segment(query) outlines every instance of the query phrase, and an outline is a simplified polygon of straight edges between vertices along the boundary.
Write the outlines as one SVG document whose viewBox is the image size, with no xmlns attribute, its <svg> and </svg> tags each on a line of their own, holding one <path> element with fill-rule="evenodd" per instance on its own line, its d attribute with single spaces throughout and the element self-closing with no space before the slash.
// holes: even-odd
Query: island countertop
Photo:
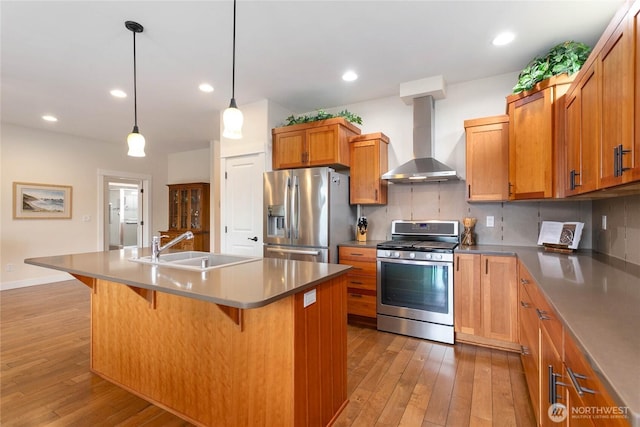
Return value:
<svg viewBox="0 0 640 427">
<path fill-rule="evenodd" d="M 640 267 L 609 256 L 590 251 L 579 251 L 569 255 L 543 251 L 540 247 L 527 247 L 492 245 L 478 245 L 469 247 L 461 246 L 454 251 L 458 253 L 472 253 L 494 255 L 517 256 L 527 268 L 585 355 L 593 368 L 620 403 L 629 409 L 629 420 L 632 426 L 640 427 L 640 326 Z"/>
<path fill-rule="evenodd" d="M 305 290 L 323 281 L 340 275 L 352 267 L 344 265 L 268 258 L 213 269 L 203 272 L 185 270 L 163 266 L 157 267 L 128 260 L 150 254 L 150 248 L 131 248 L 118 250 L 51 256 L 25 259 L 25 263 L 47 268 L 64 271 L 71 274 L 117 282 L 136 287 L 168 293 L 243 309 L 262 307 L 285 297 Z"/>
</svg>

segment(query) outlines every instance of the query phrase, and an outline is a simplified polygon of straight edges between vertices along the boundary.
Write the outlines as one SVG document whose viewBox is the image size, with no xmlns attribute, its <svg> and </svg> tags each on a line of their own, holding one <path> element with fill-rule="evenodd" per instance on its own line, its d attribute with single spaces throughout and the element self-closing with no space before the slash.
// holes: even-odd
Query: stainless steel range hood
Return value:
<svg viewBox="0 0 640 427">
<path fill-rule="evenodd" d="M 413 135 L 413 149 L 414 159 L 409 161 L 382 175 L 382 179 L 397 183 L 415 183 L 460 180 L 455 170 L 437 160 L 433 157 L 434 147 L 434 98 L 430 95 L 413 98 L 413 120 L 414 124 Z"/>
</svg>

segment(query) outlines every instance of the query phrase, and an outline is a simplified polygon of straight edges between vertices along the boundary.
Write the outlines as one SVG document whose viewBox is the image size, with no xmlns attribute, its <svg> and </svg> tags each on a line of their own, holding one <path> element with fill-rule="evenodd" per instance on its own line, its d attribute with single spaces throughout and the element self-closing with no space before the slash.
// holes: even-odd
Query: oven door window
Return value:
<svg viewBox="0 0 640 427">
<path fill-rule="evenodd" d="M 381 262 L 380 267 L 381 271 L 380 302 L 385 305 L 414 309 L 445 314 L 449 313 L 451 304 L 449 300 L 451 294 L 450 289 L 452 278 L 449 277 L 451 270 L 451 264 L 445 263 L 425 264 Z"/>
</svg>

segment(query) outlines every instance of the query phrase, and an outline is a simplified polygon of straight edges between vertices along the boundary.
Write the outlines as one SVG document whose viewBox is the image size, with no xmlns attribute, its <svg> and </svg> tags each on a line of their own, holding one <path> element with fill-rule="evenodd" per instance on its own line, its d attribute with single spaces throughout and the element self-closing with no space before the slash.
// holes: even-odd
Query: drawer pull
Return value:
<svg viewBox="0 0 640 427">
<path fill-rule="evenodd" d="M 360 294 L 350 293 L 349 296 L 356 298 L 362 298 L 362 295 Z"/>
<path fill-rule="evenodd" d="M 351 253 L 348 255 L 353 256 L 364 256 L 364 254 L 360 253 Z"/>
<path fill-rule="evenodd" d="M 539 319 L 542 320 L 553 320 L 547 314 L 547 312 L 536 308 L 536 311 Z"/>
<path fill-rule="evenodd" d="M 524 308 L 531 308 L 531 305 L 530 304 L 523 301 L 520 301 L 521 306 Z"/>
<path fill-rule="evenodd" d="M 362 285 L 363 283 L 364 282 L 356 281 L 350 281 L 351 285 L 352 284 Z"/>
<path fill-rule="evenodd" d="M 595 391 L 591 389 L 584 387 L 583 387 L 579 384 L 578 379 L 586 379 L 586 376 L 574 373 L 571 368 L 568 367 L 566 368 L 572 383 L 578 395 L 582 396 L 585 394 L 583 393 L 595 394 Z"/>
<path fill-rule="evenodd" d="M 528 280 L 524 278 L 520 278 L 520 283 L 523 285 L 529 284 L 529 281 Z"/>
</svg>

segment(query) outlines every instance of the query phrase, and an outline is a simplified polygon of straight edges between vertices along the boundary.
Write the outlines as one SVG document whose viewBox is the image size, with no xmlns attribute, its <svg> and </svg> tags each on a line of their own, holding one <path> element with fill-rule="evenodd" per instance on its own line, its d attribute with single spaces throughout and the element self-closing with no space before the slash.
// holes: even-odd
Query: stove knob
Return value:
<svg viewBox="0 0 640 427">
<path fill-rule="evenodd" d="M 428 253 L 426 255 L 425 253 L 425 258 L 427 259 L 431 259 L 431 255 L 432 254 Z"/>
<path fill-rule="evenodd" d="M 400 253 L 398 252 L 394 252 L 393 256 L 397 258 L 401 257 L 400 256 Z"/>
<path fill-rule="evenodd" d="M 387 257 L 391 257 L 391 252 L 389 251 L 385 251 L 385 256 Z"/>
<path fill-rule="evenodd" d="M 442 259 L 442 255 L 440 254 L 436 254 L 435 257 L 435 259 L 439 259 L 440 261 Z"/>
<path fill-rule="evenodd" d="M 409 255 L 409 258 L 413 258 L 412 259 L 416 257 L 416 254 L 413 252 L 412 251 Z"/>
</svg>

